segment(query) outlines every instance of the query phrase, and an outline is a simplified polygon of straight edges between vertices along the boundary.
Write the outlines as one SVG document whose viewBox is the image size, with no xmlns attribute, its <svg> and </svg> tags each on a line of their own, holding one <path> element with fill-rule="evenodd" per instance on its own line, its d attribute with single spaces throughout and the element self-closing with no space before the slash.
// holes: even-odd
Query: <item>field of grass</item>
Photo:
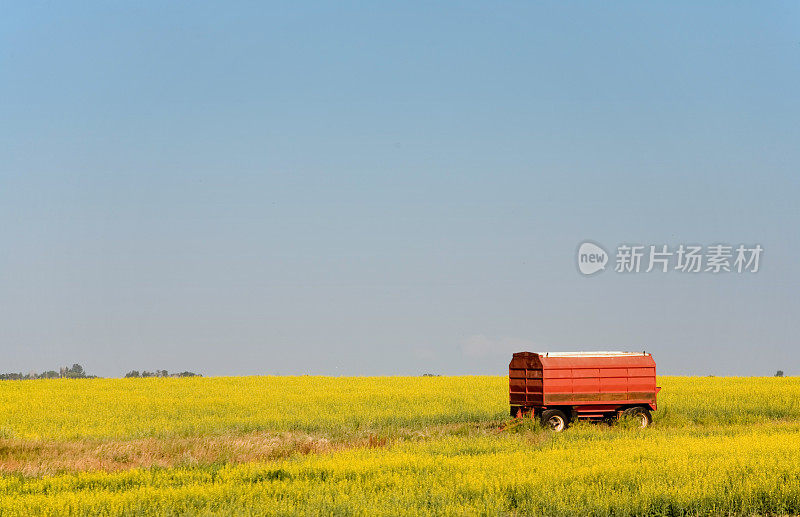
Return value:
<svg viewBox="0 0 800 517">
<path fill-rule="evenodd" d="M 0 514 L 292 514 L 518 514 L 567 515 L 800 514 L 800 378 L 660 378 L 659 410 L 650 429 L 582 423 L 556 436 L 527 420 L 516 426 L 508 417 L 506 377 L 394 377 L 388 378 L 248 377 L 228 378 L 47 380 L 0 382 Z"/>
</svg>

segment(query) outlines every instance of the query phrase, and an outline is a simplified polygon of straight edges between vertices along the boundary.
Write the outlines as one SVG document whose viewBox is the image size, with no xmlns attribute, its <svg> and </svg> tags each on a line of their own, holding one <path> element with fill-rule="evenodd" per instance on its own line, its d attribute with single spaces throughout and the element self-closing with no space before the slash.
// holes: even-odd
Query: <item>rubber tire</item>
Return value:
<svg viewBox="0 0 800 517">
<path fill-rule="evenodd" d="M 555 432 L 560 432 L 566 429 L 569 424 L 569 420 L 565 414 L 561 411 L 556 409 L 550 409 L 542 412 L 541 417 L 541 422 L 542 426 Z M 554 425 L 551 419 L 561 420 L 560 424 Z"/>
<path fill-rule="evenodd" d="M 652 417 L 650 412 L 648 409 L 641 407 L 633 407 L 625 410 L 621 413 L 620 418 L 628 418 L 636 420 L 642 419 L 642 424 L 639 426 L 643 429 L 650 426 L 652 422 Z"/>
</svg>

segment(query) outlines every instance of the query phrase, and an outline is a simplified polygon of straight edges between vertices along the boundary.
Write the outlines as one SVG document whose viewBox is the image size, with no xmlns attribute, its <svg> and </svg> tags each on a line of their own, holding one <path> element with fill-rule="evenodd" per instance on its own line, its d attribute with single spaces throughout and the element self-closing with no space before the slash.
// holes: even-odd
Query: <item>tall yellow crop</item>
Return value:
<svg viewBox="0 0 800 517">
<path fill-rule="evenodd" d="M 0 457 L 0 515 L 63 514 L 291 514 L 422 515 L 501 514 L 561 515 L 800 514 L 800 380 L 796 378 L 660 378 L 659 408 L 653 428 L 638 430 L 600 424 L 579 424 L 557 436 L 529 424 L 502 429 L 507 420 L 507 379 L 500 377 L 375 378 L 253 377 L 241 378 L 0 382 L 2 404 Z M 284 454 L 246 456 L 232 453 L 243 448 L 271 447 L 307 439 L 312 446 L 287 448 Z M 77 455 L 86 455 L 87 464 L 68 462 Z M 43 468 L 59 464 L 63 470 Z"/>
</svg>

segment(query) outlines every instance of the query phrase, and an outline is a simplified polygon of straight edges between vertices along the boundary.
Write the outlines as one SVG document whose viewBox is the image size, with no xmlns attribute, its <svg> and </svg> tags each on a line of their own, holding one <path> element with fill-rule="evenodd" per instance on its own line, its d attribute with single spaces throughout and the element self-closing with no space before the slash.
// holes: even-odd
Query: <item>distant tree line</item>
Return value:
<svg viewBox="0 0 800 517">
<path fill-rule="evenodd" d="M 35 372 L 31 372 L 27 374 L 17 373 L 4 373 L 0 374 L 0 380 L 16 380 L 39 379 L 60 378 L 59 372 L 51 370 L 39 374 Z"/>
<path fill-rule="evenodd" d="M 96 376 L 87 374 L 81 365 L 76 363 L 71 366 L 73 367 L 61 367 L 58 372 L 51 370 L 41 373 L 31 372 L 26 374 L 18 373 L 6 373 L 0 374 L 0 380 L 17 380 L 40 379 L 63 378 L 96 378 Z"/>
<path fill-rule="evenodd" d="M 26 374 L 18 373 L 4 373 L 0 374 L 0 380 L 20 380 L 43 379 L 68 378 L 72 379 L 77 378 L 99 378 L 96 376 L 87 374 L 81 365 L 76 363 L 69 367 L 63 367 L 58 370 L 60 371 L 50 370 L 41 373 L 31 372 Z M 140 372 L 136 370 L 132 370 L 125 375 L 126 378 L 137 377 L 193 377 L 202 375 L 192 372 L 186 371 L 178 373 L 170 373 L 166 370 L 144 371 Z"/>
<path fill-rule="evenodd" d="M 170 373 L 166 370 L 156 370 L 152 372 L 146 370 L 141 372 L 133 370 L 125 374 L 125 378 L 155 377 L 189 377 L 200 376 L 202 375 L 192 372 L 186 371 L 178 373 Z"/>
</svg>

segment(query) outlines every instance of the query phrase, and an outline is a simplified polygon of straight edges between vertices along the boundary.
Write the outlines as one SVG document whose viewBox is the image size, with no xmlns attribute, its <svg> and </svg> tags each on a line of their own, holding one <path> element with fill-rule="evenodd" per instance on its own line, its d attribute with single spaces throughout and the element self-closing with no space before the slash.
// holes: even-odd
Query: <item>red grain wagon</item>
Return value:
<svg viewBox="0 0 800 517">
<path fill-rule="evenodd" d="M 656 365 L 650 353 L 613 352 L 572 352 L 542 353 L 520 352 L 514 354 L 509 366 L 509 384 L 511 415 L 519 417 L 526 415 L 540 418 L 543 424 L 557 431 L 561 431 L 577 418 L 596 420 L 600 419 L 628 417 L 634 418 L 644 428 L 652 422 L 651 411 L 656 411 L 656 395 L 660 389 L 656 384 Z"/>
</svg>

